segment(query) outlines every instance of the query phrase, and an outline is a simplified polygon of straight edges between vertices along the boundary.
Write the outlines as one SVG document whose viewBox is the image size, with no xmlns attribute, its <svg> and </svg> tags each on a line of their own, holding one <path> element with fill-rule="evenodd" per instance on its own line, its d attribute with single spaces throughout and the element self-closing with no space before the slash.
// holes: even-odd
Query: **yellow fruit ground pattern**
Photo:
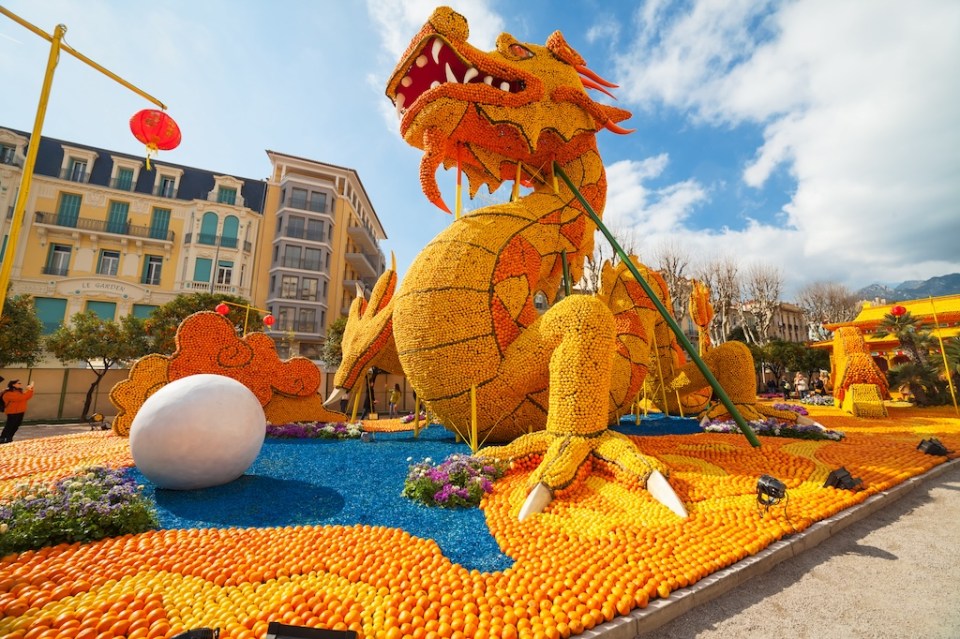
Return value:
<svg viewBox="0 0 960 639">
<path fill-rule="evenodd" d="M 516 464 L 482 503 L 490 531 L 515 564 L 504 571 L 485 573 L 450 563 L 433 540 L 416 538 L 399 529 L 364 526 L 303 526 L 261 529 L 164 530 L 11 555 L 0 559 L 0 636 L 12 639 L 139 637 L 169 637 L 194 627 L 219 627 L 223 638 L 264 637 L 269 621 L 322 628 L 353 629 L 366 638 L 430 637 L 569 637 L 666 596 L 894 485 L 926 471 L 946 460 L 917 451 L 919 439 L 936 436 L 951 450 L 960 449 L 960 420 L 950 407 L 924 409 L 891 407 L 888 420 L 860 420 L 829 407 L 810 410 L 823 425 L 848 434 L 842 442 L 763 438 L 759 450 L 738 435 L 710 434 L 632 438 L 643 453 L 659 458 L 669 467 L 672 484 L 691 512 L 683 521 L 600 462 L 582 468 L 577 481 L 541 514 L 518 523 L 516 514 L 525 498 L 527 476 L 540 460 L 534 457 Z M 14 485 L 26 480 L 51 481 L 87 464 L 131 465 L 128 440 L 109 433 L 91 433 L 7 444 L 0 466 L 0 496 L 9 495 Z M 761 473 L 782 479 L 789 490 L 786 505 L 758 508 L 755 491 Z M 841 465 L 863 480 L 865 490 L 853 492 L 821 487 L 827 473 Z"/>
</svg>

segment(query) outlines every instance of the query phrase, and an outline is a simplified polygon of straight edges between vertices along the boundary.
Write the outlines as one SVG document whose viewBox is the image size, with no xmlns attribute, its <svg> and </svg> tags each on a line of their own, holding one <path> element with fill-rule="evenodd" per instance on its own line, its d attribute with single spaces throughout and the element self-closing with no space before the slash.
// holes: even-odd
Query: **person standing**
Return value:
<svg viewBox="0 0 960 639">
<path fill-rule="evenodd" d="M 798 371 L 795 376 L 794 385 L 796 389 L 799 400 L 806 397 L 808 387 L 807 382 L 807 378 L 802 372 Z"/>
<path fill-rule="evenodd" d="M 6 390 L 2 395 L 6 417 L 6 423 L 0 435 L 0 443 L 8 443 L 12 441 L 23 420 L 28 401 L 34 396 L 34 382 L 29 383 L 25 391 L 19 380 L 15 379 L 9 382 Z"/>
<path fill-rule="evenodd" d="M 399 384 L 396 382 L 394 389 L 390 393 L 388 401 L 389 407 L 389 416 L 392 417 L 396 415 L 398 411 L 397 410 L 401 397 L 401 392 Z"/>
</svg>

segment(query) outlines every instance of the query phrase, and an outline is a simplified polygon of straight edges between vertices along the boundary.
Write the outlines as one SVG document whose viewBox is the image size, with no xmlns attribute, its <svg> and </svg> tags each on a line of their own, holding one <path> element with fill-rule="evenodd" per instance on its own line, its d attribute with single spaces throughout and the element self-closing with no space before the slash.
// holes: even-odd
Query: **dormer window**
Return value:
<svg viewBox="0 0 960 639">
<path fill-rule="evenodd" d="M 7 164 L 11 165 L 15 164 L 16 148 L 5 144 L 0 144 L 0 164 Z"/>
<path fill-rule="evenodd" d="M 179 186 L 179 182 L 184 170 L 165 166 L 161 166 L 156 163 L 153 163 L 157 173 L 154 184 L 153 195 L 168 198 L 176 198 L 178 193 Z"/>
<path fill-rule="evenodd" d="M 232 205 L 236 204 L 237 189 L 221 186 L 219 186 L 217 194 L 217 202 Z"/>
<path fill-rule="evenodd" d="M 62 145 L 64 154 L 60 174 L 61 179 L 81 183 L 87 183 L 98 155 L 95 151 Z"/>
<path fill-rule="evenodd" d="M 245 206 L 241 192 L 244 182 L 232 176 L 225 176 L 219 175 L 214 177 L 214 188 L 207 195 L 207 201 L 234 206 Z"/>
<path fill-rule="evenodd" d="M 113 163 L 113 171 L 110 184 L 111 188 L 131 192 L 135 189 L 142 163 L 138 161 L 127 158 L 116 156 L 111 156 Z"/>
</svg>

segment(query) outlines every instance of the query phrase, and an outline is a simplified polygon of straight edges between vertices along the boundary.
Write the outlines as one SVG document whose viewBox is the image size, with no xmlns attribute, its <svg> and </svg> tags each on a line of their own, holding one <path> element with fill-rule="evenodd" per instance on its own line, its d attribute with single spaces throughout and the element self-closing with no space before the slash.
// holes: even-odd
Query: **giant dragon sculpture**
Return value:
<svg viewBox="0 0 960 639">
<path fill-rule="evenodd" d="M 533 297 L 540 291 L 553 303 L 561 285 L 565 252 L 572 282 L 580 280 L 585 259 L 592 254 L 595 227 L 572 191 L 552 175 L 555 162 L 595 210 L 603 211 L 607 184 L 595 137 L 601 129 L 630 134 L 618 125 L 630 112 L 593 101 L 584 89 L 604 90 L 615 87 L 589 70 L 580 55 L 555 31 L 543 46 L 520 42 L 504 32 L 489 53 L 468 45 L 468 21 L 447 7 L 438 8 L 413 40 L 388 83 L 386 93 L 396 107 L 404 140 L 423 151 L 419 176 L 427 199 L 447 211 L 434 176 L 439 166 L 462 169 L 468 178 L 471 198 L 484 183 L 492 193 L 505 181 L 519 181 L 533 189 L 528 195 L 476 210 L 456 219 L 417 255 L 398 291 L 395 266 L 382 275 L 367 301 L 362 296 L 353 301 L 342 343 L 343 358 L 328 405 L 357 384 L 372 366 L 406 375 L 411 386 L 441 422 L 463 434 L 471 419 L 471 388 L 475 388 L 479 439 L 505 445 L 482 447 L 478 455 L 510 461 L 536 454 L 544 457 L 530 479 L 531 492 L 519 515 L 522 519 L 547 507 L 556 492 L 573 483 L 581 465 L 592 456 L 615 465 L 682 517 L 687 513 L 664 477 L 661 461 L 641 454 L 628 438 L 606 427 L 629 409 L 650 374 L 692 402 L 687 408 L 704 408 L 710 393 L 703 375 L 692 364 L 683 365 L 675 338 L 643 289 L 623 266 L 604 265 L 600 294 L 567 296 L 539 315 Z M 703 356 L 709 368 L 748 418 L 758 418 L 752 359 L 745 345 L 734 342 L 715 347 Z M 637 266 L 668 308 L 667 286 L 658 274 Z"/>
</svg>

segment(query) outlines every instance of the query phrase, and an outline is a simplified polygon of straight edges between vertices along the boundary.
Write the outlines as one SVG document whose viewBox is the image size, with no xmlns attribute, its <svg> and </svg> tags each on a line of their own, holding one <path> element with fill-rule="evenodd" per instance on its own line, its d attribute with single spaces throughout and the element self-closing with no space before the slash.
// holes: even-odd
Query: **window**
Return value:
<svg viewBox="0 0 960 639">
<path fill-rule="evenodd" d="M 176 193 L 176 180 L 174 177 L 162 176 L 160 178 L 157 195 L 164 197 L 171 198 L 175 197 Z"/>
<path fill-rule="evenodd" d="M 6 145 L 0 144 L 0 163 L 5 164 L 15 164 L 16 148 Z"/>
<path fill-rule="evenodd" d="M 217 193 L 217 202 L 231 205 L 235 205 L 236 201 L 237 190 L 235 188 L 231 188 L 220 186 Z"/>
<path fill-rule="evenodd" d="M 288 217 L 287 230 L 287 236 L 302 239 L 304 236 L 304 228 L 305 220 L 303 217 L 293 216 Z"/>
<path fill-rule="evenodd" d="M 327 253 L 325 257 L 325 268 L 329 269 L 330 265 L 331 258 L 331 254 Z"/>
<path fill-rule="evenodd" d="M 307 209 L 307 190 L 303 189 L 293 188 L 292 191 L 290 205 L 295 208 L 303 209 Z"/>
<path fill-rule="evenodd" d="M 302 332 L 316 332 L 316 309 L 310 308 L 300 308 L 298 316 L 298 330 Z"/>
<path fill-rule="evenodd" d="M 35 297 L 34 302 L 37 315 L 43 326 L 42 332 L 46 335 L 50 334 L 57 330 L 63 323 L 65 316 L 67 303 L 66 299 Z"/>
<path fill-rule="evenodd" d="M 232 261 L 224 261 L 218 261 L 217 276 L 216 283 L 222 285 L 230 285 L 232 281 L 233 266 L 234 266 Z"/>
<path fill-rule="evenodd" d="M 101 251 L 97 269 L 97 273 L 101 275 L 116 276 L 118 271 L 120 255 L 119 251 L 112 251 L 104 250 Z"/>
<path fill-rule="evenodd" d="M 310 201 L 309 210 L 322 213 L 326 212 L 326 194 L 322 193 L 312 192 Z"/>
<path fill-rule="evenodd" d="M 118 168 L 114 186 L 117 189 L 128 191 L 132 190 L 134 173 L 133 169 L 127 168 Z"/>
<path fill-rule="evenodd" d="M 152 212 L 150 228 L 150 237 L 154 239 L 168 240 L 168 231 L 171 209 L 159 208 L 155 207 Z"/>
<path fill-rule="evenodd" d="M 288 299 L 296 299 L 297 295 L 298 277 L 291 275 L 283 275 L 281 278 L 281 288 L 280 297 Z"/>
<path fill-rule="evenodd" d="M 216 245 L 217 241 L 217 233 L 219 222 L 218 214 L 208 211 L 202 217 L 200 232 L 197 241 L 198 244 L 212 245 Z"/>
<path fill-rule="evenodd" d="M 314 278 L 302 278 L 300 299 L 310 301 L 317 301 L 318 280 Z"/>
<path fill-rule="evenodd" d="M 197 257 L 195 261 L 195 265 L 193 279 L 194 282 L 210 282 L 212 267 L 212 259 L 208 258 L 201 258 Z"/>
<path fill-rule="evenodd" d="M 323 298 L 326 299 L 328 294 L 328 284 L 327 280 L 323 280 L 323 287 L 322 292 Z"/>
<path fill-rule="evenodd" d="M 310 248 L 304 248 L 304 263 L 303 268 L 314 271 L 319 271 L 321 262 L 322 252 L 320 249 Z"/>
<path fill-rule="evenodd" d="M 60 201 L 58 206 L 57 225 L 67 227 L 76 228 L 82 199 L 81 196 L 76 194 L 62 193 L 60 197 Z"/>
<path fill-rule="evenodd" d="M 92 301 L 87 301 L 86 306 L 86 311 L 93 311 L 101 320 L 108 321 L 114 321 L 116 314 L 116 303 L 112 302 Z"/>
<path fill-rule="evenodd" d="M 75 182 L 86 182 L 87 168 L 87 161 L 71 158 L 69 164 L 68 172 L 66 179 Z"/>
<path fill-rule="evenodd" d="M 48 256 L 47 266 L 44 270 L 44 274 L 51 275 L 66 276 L 68 271 L 71 249 L 69 245 L 63 245 L 53 244 L 50 249 Z"/>
<path fill-rule="evenodd" d="M 221 235 L 220 245 L 227 248 L 236 248 L 238 243 L 239 219 L 233 215 L 229 215 L 224 220 Z"/>
<path fill-rule="evenodd" d="M 111 200 L 109 209 L 107 225 L 107 233 L 126 234 L 128 229 L 127 221 L 128 223 L 129 203 L 112 201 Z"/>
<path fill-rule="evenodd" d="M 159 307 L 154 305 L 138 304 L 134 304 L 132 310 L 132 314 L 133 316 L 141 319 L 145 319 L 149 318 L 153 311 Z"/>
<path fill-rule="evenodd" d="M 291 307 L 280 307 L 277 314 L 277 330 L 292 330 L 293 326 L 295 309 Z"/>
<path fill-rule="evenodd" d="M 306 239 L 313 241 L 323 241 L 324 237 L 324 222 L 321 220 L 315 220 L 311 219 L 307 221 Z"/>
<path fill-rule="evenodd" d="M 270 279 L 270 292 L 271 294 L 275 293 L 276 289 L 276 276 L 271 276 Z"/>
<path fill-rule="evenodd" d="M 144 259 L 144 265 L 142 279 L 142 284 L 153 285 L 159 285 L 161 280 L 162 260 L 161 256 L 146 255 Z"/>
<path fill-rule="evenodd" d="M 289 268 L 301 268 L 300 262 L 301 248 L 297 246 L 292 246 L 288 245 L 284 247 L 283 266 Z"/>
</svg>

